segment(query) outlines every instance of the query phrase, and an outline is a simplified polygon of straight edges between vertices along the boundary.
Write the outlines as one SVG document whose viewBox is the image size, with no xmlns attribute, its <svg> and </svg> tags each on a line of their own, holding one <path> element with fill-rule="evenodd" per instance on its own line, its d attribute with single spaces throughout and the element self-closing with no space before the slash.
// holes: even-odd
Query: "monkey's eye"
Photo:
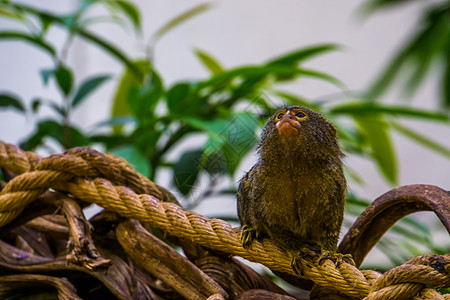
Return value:
<svg viewBox="0 0 450 300">
<path fill-rule="evenodd" d="M 280 119 L 285 115 L 283 113 L 279 113 L 277 116 L 278 119 Z"/>
<path fill-rule="evenodd" d="M 306 116 L 303 112 L 298 112 L 295 116 L 299 118 L 302 118 Z"/>
</svg>

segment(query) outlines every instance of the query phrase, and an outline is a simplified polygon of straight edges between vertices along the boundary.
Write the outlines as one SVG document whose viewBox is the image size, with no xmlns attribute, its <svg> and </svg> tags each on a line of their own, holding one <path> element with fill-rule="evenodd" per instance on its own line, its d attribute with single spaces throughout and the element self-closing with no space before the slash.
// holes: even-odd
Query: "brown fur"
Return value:
<svg viewBox="0 0 450 300">
<path fill-rule="evenodd" d="M 342 155 L 338 144 L 335 127 L 320 114 L 304 107 L 294 106 L 281 109 L 269 119 L 263 130 L 258 149 L 259 158 L 257 162 L 247 174 L 240 181 L 237 198 L 238 202 L 238 214 L 241 224 L 251 229 L 250 243 L 255 237 L 270 237 L 277 245 L 286 250 L 298 250 L 307 245 L 315 245 L 326 251 L 334 251 L 337 245 L 340 229 L 343 221 L 346 181 L 343 171 Z M 289 111 L 300 111 L 307 115 L 299 123 L 297 135 L 279 133 L 276 126 L 278 113 Z"/>
</svg>

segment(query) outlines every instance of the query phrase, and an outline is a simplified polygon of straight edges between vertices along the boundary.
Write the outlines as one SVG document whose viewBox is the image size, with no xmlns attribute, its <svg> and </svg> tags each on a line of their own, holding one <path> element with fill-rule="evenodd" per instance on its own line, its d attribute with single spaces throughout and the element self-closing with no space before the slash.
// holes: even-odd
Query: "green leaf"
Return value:
<svg viewBox="0 0 450 300">
<path fill-rule="evenodd" d="M 177 162 L 174 167 L 174 176 L 173 181 L 178 190 L 184 195 L 189 194 L 194 186 L 198 176 L 199 172 L 199 165 L 203 154 L 203 150 L 191 150 L 183 153 L 180 158 Z"/>
<path fill-rule="evenodd" d="M 397 166 L 396 159 L 392 143 L 388 131 L 388 126 L 384 120 L 375 116 L 354 116 L 354 118 L 360 127 L 371 149 L 371 154 L 381 172 L 388 181 L 394 185 L 397 181 Z"/>
<path fill-rule="evenodd" d="M 428 148 L 433 151 L 450 159 L 450 149 L 432 140 L 425 136 L 418 133 L 404 126 L 399 123 L 392 121 L 391 120 L 390 124 L 393 129 L 414 141 Z"/>
<path fill-rule="evenodd" d="M 204 153 L 202 160 L 202 167 L 211 173 L 222 173 L 225 169 L 232 175 L 236 170 L 242 159 L 255 145 L 257 141 L 255 133 L 258 123 L 257 117 L 251 112 L 244 111 L 244 112 L 235 113 L 226 119 L 215 119 L 208 121 L 192 118 L 186 118 L 185 121 L 193 127 L 208 133 L 208 141 L 203 145 Z"/>
<path fill-rule="evenodd" d="M 86 97 L 101 85 L 110 79 L 112 77 L 109 75 L 98 75 L 89 78 L 82 82 L 75 93 L 75 94 L 71 102 L 71 107 L 75 107 L 81 103 Z"/>
<path fill-rule="evenodd" d="M 425 242 L 428 247 L 431 247 L 433 243 L 432 244 L 431 233 L 430 228 L 426 225 L 419 221 L 413 218 L 409 217 L 405 217 L 395 224 L 390 230 L 400 234 L 404 237 L 408 239 L 416 241 L 420 241 L 421 244 Z"/>
<path fill-rule="evenodd" d="M 137 149 L 139 149 L 144 155 L 148 157 L 153 154 L 156 148 L 158 140 L 162 133 L 158 131 L 153 128 L 153 126 L 149 126 L 148 128 L 138 128 L 138 130 L 136 130 L 137 134 L 133 134 L 134 139 L 134 143 Z"/>
<path fill-rule="evenodd" d="M 211 73 L 212 74 L 217 74 L 223 72 L 224 70 L 223 68 L 217 60 L 210 55 L 203 51 L 199 49 L 195 49 L 194 53 L 195 53 L 198 58 L 203 64 Z"/>
<path fill-rule="evenodd" d="M 126 68 L 123 74 L 114 96 L 111 114 L 112 117 L 127 116 L 131 114 L 128 104 L 129 99 L 128 98 L 132 89 L 138 89 L 143 84 L 144 80 L 144 76 L 139 76 L 128 68 Z M 151 71 L 151 66 L 149 60 L 138 60 L 133 62 L 136 68 L 140 70 L 139 74 L 149 74 Z M 113 131 L 117 133 L 121 132 L 123 128 L 122 126 L 114 126 Z M 155 77 L 155 75 L 152 76 L 152 82 Z"/>
<path fill-rule="evenodd" d="M 118 148 L 119 146 L 124 144 L 127 140 L 127 138 L 121 135 L 117 135 L 108 133 L 110 134 L 101 135 L 103 134 L 89 136 L 91 137 L 90 138 L 91 145 L 98 143 L 103 144 L 106 148 L 109 151 L 114 148 Z"/>
<path fill-rule="evenodd" d="M 137 121 L 136 118 L 132 117 L 124 116 L 119 116 L 121 117 L 116 117 L 108 119 L 108 120 L 97 123 L 93 126 L 96 129 L 98 129 L 102 127 L 108 127 L 112 126 L 121 125 L 131 124 L 136 125 Z"/>
<path fill-rule="evenodd" d="M 62 93 L 66 96 L 70 93 L 73 85 L 73 75 L 70 69 L 63 65 L 59 65 L 56 69 L 45 69 L 40 71 L 40 74 L 43 81 L 44 85 L 47 85 L 51 77 L 54 77 L 57 83 L 58 88 L 60 89 Z"/>
<path fill-rule="evenodd" d="M 411 36 L 409 40 L 397 53 L 387 66 L 371 85 L 368 90 L 367 96 L 372 100 L 376 100 L 380 98 L 398 77 L 404 73 L 400 73 L 401 69 L 406 69 L 410 75 L 408 82 L 404 88 L 410 95 L 413 94 L 425 77 L 429 70 L 432 62 L 435 61 L 439 53 L 443 53 L 446 58 L 448 55 L 448 47 L 450 31 L 448 16 L 449 9 L 446 1 L 430 7 L 424 15 L 420 24 L 418 32 Z"/>
<path fill-rule="evenodd" d="M 306 48 L 299 49 L 271 60 L 266 65 L 289 65 L 294 66 L 307 59 L 311 58 L 320 54 L 336 50 L 340 48 L 337 44 L 325 44 L 313 46 Z"/>
<path fill-rule="evenodd" d="M 306 99 L 301 96 L 292 94 L 288 92 L 275 90 L 270 92 L 274 93 L 277 96 L 281 98 L 283 101 L 292 105 L 298 105 L 310 108 L 316 111 L 320 111 L 320 110 L 319 106 L 309 100 Z"/>
<path fill-rule="evenodd" d="M 140 13 L 136 6 L 132 3 L 127 1 L 118 0 L 111 3 L 115 3 L 128 18 L 132 23 L 136 31 L 140 31 L 141 29 L 141 18 Z"/>
<path fill-rule="evenodd" d="M 442 77 L 441 89 L 442 91 L 441 97 L 442 101 L 442 105 L 447 108 L 450 108 L 450 58 L 447 58 L 444 73 Z M 450 43 L 448 48 L 450 49 Z"/>
<path fill-rule="evenodd" d="M 429 14 L 432 20 L 428 25 L 415 40 L 413 52 L 410 59 L 412 61 L 414 68 L 409 74 L 410 74 L 408 82 L 406 84 L 405 89 L 409 95 L 413 95 L 423 81 L 429 71 L 433 61 L 442 51 L 444 54 L 444 58 L 448 54 L 446 45 L 450 42 L 450 38 L 442 38 L 445 37 L 450 37 L 450 24 L 448 16 L 448 12 L 443 14 L 441 12 L 432 10 Z"/>
<path fill-rule="evenodd" d="M 185 122 L 193 127 L 201 130 L 208 133 L 215 138 L 220 138 L 220 136 L 229 125 L 230 124 L 229 120 L 222 119 L 218 118 L 211 120 L 204 120 L 193 117 L 188 117 L 183 119 Z"/>
<path fill-rule="evenodd" d="M 190 86 L 186 83 L 179 83 L 175 85 L 167 92 L 167 103 L 169 110 L 173 112 L 177 112 L 181 111 L 186 108 L 189 103 L 187 103 L 187 99 L 189 95 Z"/>
<path fill-rule="evenodd" d="M 143 93 L 142 89 L 141 89 L 135 87 L 130 89 L 128 97 L 128 105 L 133 115 L 139 118 L 144 119 L 148 119 L 153 115 L 153 111 L 162 95 L 162 91 L 155 88 Z"/>
<path fill-rule="evenodd" d="M 40 71 L 41 78 L 43 82 L 44 85 L 47 85 L 50 79 L 54 74 L 54 69 L 44 69 Z"/>
<path fill-rule="evenodd" d="M 51 100 L 49 100 L 48 103 L 45 103 L 48 105 L 57 113 L 62 117 L 64 118 L 67 117 L 67 113 L 66 109 L 62 106 L 58 104 Z"/>
<path fill-rule="evenodd" d="M 131 71 L 136 73 L 136 75 L 141 76 L 140 71 L 126 55 L 119 49 L 112 44 L 106 41 L 100 37 L 93 33 L 87 30 L 74 26 L 74 16 L 72 15 L 65 17 L 55 15 L 46 11 L 41 11 L 33 7 L 21 4 L 14 3 L 10 5 L 17 9 L 40 17 L 44 17 L 52 21 L 57 24 L 64 26 L 70 32 L 76 33 L 77 35 L 98 46 L 130 68 Z M 35 41 L 32 41 L 45 48 L 50 51 L 53 56 L 56 56 L 56 52 L 53 48 L 39 40 Z M 26 39 L 31 37 L 27 36 L 21 37 Z M 0 40 L 1 38 L 1 32 L 0 34 Z"/>
<path fill-rule="evenodd" d="M 170 31 L 177 27 L 179 25 L 190 19 L 195 16 L 211 8 L 212 7 L 212 3 L 205 3 L 198 5 L 186 11 L 172 19 L 157 30 L 152 36 L 151 41 L 155 42 Z"/>
<path fill-rule="evenodd" d="M 360 13 L 368 15 L 371 13 L 375 12 L 382 9 L 387 9 L 395 6 L 399 6 L 405 4 L 410 4 L 414 1 L 406 0 L 373 0 L 369 1 L 366 1 L 359 10 L 360 10 Z"/>
<path fill-rule="evenodd" d="M 22 148 L 28 150 L 33 150 L 37 147 L 43 144 L 44 138 L 48 137 L 53 139 L 57 141 L 63 148 L 71 148 L 79 146 L 84 146 L 88 145 L 88 140 L 77 128 L 68 126 L 68 127 L 63 126 L 59 123 L 53 120 L 43 120 L 37 124 L 36 131 L 29 137 L 25 141 L 20 144 Z"/>
<path fill-rule="evenodd" d="M 36 98 L 32 100 L 32 104 L 31 105 L 32 111 L 33 113 L 37 113 L 42 104 L 42 100 L 40 98 Z"/>
<path fill-rule="evenodd" d="M 44 15 L 40 15 L 39 18 L 41 25 L 41 30 L 40 35 L 43 36 L 48 30 L 49 29 L 53 22 L 53 20 Z"/>
<path fill-rule="evenodd" d="M 408 106 L 384 105 L 372 102 L 366 102 L 357 101 L 348 103 L 339 104 L 329 110 L 330 113 L 337 115 L 346 114 L 357 116 L 371 116 L 383 114 L 396 116 L 403 117 L 408 117 L 432 120 L 437 121 L 441 121 L 448 122 L 450 118 L 448 114 L 440 112 L 434 112 L 421 109 L 412 108 Z"/>
<path fill-rule="evenodd" d="M 115 155 L 123 158 L 139 173 L 147 177 L 149 176 L 151 171 L 149 163 L 146 158 L 141 152 L 136 149 L 134 145 L 127 145 L 111 150 L 111 153 Z"/>
<path fill-rule="evenodd" d="M 49 44 L 45 42 L 38 37 L 32 36 L 26 33 L 14 31 L 1 31 L 0 34 L 0 40 L 22 40 L 27 42 L 44 50 L 49 53 L 52 57 L 56 56 L 56 52 L 54 48 Z"/>
<path fill-rule="evenodd" d="M 73 83 L 73 75 L 70 69 L 63 65 L 60 65 L 54 72 L 54 76 L 58 84 L 58 86 L 65 96 L 68 96 L 72 89 Z"/>
<path fill-rule="evenodd" d="M 222 132 L 222 138 L 226 140 L 222 149 L 222 150 L 226 158 L 227 168 L 230 175 L 234 174 L 242 160 L 249 151 L 253 149 L 257 142 L 257 138 L 255 132 L 259 122 L 253 112 L 244 112 L 234 114 L 224 132 Z"/>
<path fill-rule="evenodd" d="M 8 107 L 13 108 L 21 112 L 25 112 L 25 108 L 21 100 L 17 97 L 10 94 L 0 94 L 0 107 Z"/>
</svg>

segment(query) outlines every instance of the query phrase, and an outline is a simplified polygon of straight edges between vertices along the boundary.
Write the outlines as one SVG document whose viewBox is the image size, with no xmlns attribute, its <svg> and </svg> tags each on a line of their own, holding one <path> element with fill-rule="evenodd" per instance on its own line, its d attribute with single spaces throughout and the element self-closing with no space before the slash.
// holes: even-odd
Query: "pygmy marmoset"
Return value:
<svg viewBox="0 0 450 300">
<path fill-rule="evenodd" d="M 249 248 L 254 239 L 269 238 L 281 248 L 294 255 L 293 262 L 297 252 L 306 249 L 319 253 L 335 253 L 344 214 L 346 183 L 343 171 L 342 154 L 339 146 L 335 127 L 320 114 L 302 106 L 292 106 L 281 109 L 268 120 L 262 132 L 261 140 L 257 148 L 259 160 L 241 180 L 238 189 L 237 200 L 239 220 L 243 226 L 242 243 L 245 248 Z"/>
</svg>

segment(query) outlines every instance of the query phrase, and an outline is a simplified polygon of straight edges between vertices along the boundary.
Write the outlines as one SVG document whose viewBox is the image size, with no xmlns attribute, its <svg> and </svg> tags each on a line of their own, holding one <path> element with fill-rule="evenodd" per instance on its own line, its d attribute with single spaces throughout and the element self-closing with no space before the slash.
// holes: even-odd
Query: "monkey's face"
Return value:
<svg viewBox="0 0 450 300">
<path fill-rule="evenodd" d="M 279 111 L 274 115 L 274 119 L 275 125 L 280 136 L 287 138 L 291 138 L 298 135 L 300 133 L 301 123 L 307 121 L 308 117 L 307 112 L 303 109 L 299 107 L 292 107 L 290 108 L 284 108 Z"/>
<path fill-rule="evenodd" d="M 289 153 L 296 153 L 306 155 L 311 158 L 315 156 L 321 157 L 325 153 L 332 153 L 336 156 L 340 152 L 336 135 L 336 130 L 333 125 L 329 122 L 319 113 L 315 112 L 308 108 L 299 106 L 291 106 L 282 108 L 268 120 L 262 132 L 261 141 L 258 146 L 258 152 L 263 156 L 267 157 L 275 153 L 279 153 L 281 157 Z"/>
</svg>

